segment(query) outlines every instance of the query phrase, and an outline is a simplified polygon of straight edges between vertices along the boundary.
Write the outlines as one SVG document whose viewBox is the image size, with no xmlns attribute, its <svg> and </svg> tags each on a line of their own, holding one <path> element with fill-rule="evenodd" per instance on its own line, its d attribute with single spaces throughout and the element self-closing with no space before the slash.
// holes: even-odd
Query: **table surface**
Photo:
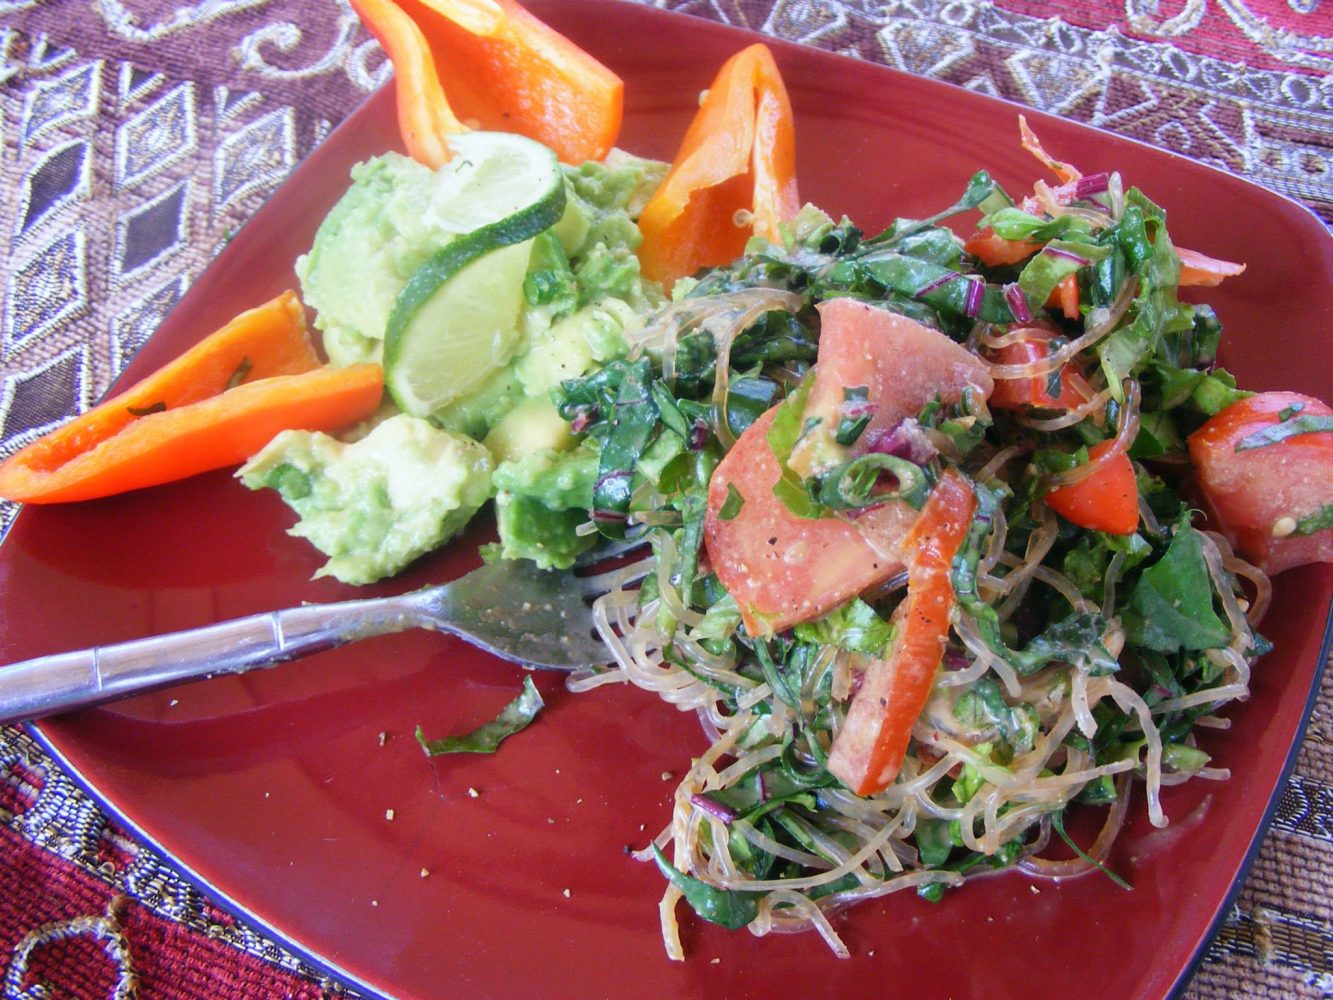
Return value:
<svg viewBox="0 0 1333 1000">
<path fill-rule="evenodd" d="M 0 224 L 6 241 L 3 314 L 0 318 L 0 457 L 94 402 L 226 239 L 360 100 L 389 77 L 385 61 L 344 0 L 21 0 L 0 5 Z M 1101 0 L 1057 5 L 1041 0 L 845 0 L 658 0 L 660 6 L 875 61 L 1063 115 L 1221 166 L 1304 203 L 1330 223 L 1333 212 L 1333 0 Z M 56 996 L 312 997 L 343 993 L 245 922 L 217 909 L 162 859 L 119 828 L 19 729 L 0 729 L 0 961 L 8 997 L 37 982 L 50 983 Z M 1189 987 L 1189 997 L 1333 995 L 1333 671 L 1328 672 L 1292 777 L 1250 877 Z M 14 507 L 0 504 L 0 535 L 12 520 Z"/>
</svg>

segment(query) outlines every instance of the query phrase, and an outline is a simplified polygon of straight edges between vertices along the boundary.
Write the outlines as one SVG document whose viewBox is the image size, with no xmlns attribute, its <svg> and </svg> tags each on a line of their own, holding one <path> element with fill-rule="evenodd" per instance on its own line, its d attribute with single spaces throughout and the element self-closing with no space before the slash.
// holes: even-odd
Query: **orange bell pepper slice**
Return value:
<svg viewBox="0 0 1333 1000">
<path fill-rule="evenodd" d="M 623 81 L 605 66 L 511 0 L 351 0 L 355 10 L 386 51 L 394 66 L 400 134 L 411 157 L 435 169 L 451 158 L 447 137 L 471 127 L 522 134 L 553 148 L 562 162 L 575 164 L 603 158 L 615 144 L 623 112 Z"/>
<path fill-rule="evenodd" d="M 899 629 L 889 656 L 872 660 L 831 749 L 827 769 L 858 795 L 869 795 L 884 790 L 896 779 L 909 745 L 912 727 L 928 700 L 943 655 L 955 596 L 950 576 L 953 559 L 964 541 L 976 508 L 975 492 L 965 478 L 954 469 L 945 470 L 901 548 L 910 554 L 907 595 L 894 619 Z"/>
<path fill-rule="evenodd" d="M 721 265 L 740 256 L 751 233 L 778 241 L 781 225 L 801 208 L 796 179 L 794 119 L 788 95 L 770 49 L 758 43 L 737 53 L 722 66 L 690 126 L 668 174 L 640 216 L 639 225 L 644 238 L 638 252 L 644 275 L 668 284 L 703 267 Z"/>
<path fill-rule="evenodd" d="M 246 311 L 168 365 L 32 443 L 0 463 L 0 498 L 32 503 L 52 503 L 90 499 L 172 481 L 243 461 L 264 446 L 280 430 L 291 428 L 336 430 L 366 417 L 380 404 L 383 377 L 377 364 L 340 369 L 323 368 L 306 332 L 303 308 L 293 293 L 287 292 L 259 307 Z"/>
</svg>

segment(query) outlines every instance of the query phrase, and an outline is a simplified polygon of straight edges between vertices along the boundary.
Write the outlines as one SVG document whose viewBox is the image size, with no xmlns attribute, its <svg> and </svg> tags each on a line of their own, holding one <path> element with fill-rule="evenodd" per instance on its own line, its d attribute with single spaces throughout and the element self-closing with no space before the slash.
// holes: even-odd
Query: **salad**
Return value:
<svg viewBox="0 0 1333 1000">
<path fill-rule="evenodd" d="M 493 497 L 501 539 L 492 555 L 565 567 L 602 537 L 637 537 L 649 548 L 595 608 L 609 663 L 570 680 L 576 691 L 629 681 L 700 717 L 708 744 L 677 785 L 670 820 L 642 853 L 665 877 L 662 924 L 668 954 L 682 956 L 676 921 L 682 899 L 701 919 L 760 933 L 813 929 L 846 955 L 829 917 L 851 904 L 907 888 L 935 899 L 971 878 L 1015 868 L 1046 879 L 1100 872 L 1140 785 L 1151 822 L 1163 826 L 1162 786 L 1225 778 L 1195 741 L 1199 728 L 1225 728 L 1222 705 L 1242 697 L 1267 641 L 1257 630 L 1269 598 L 1268 573 L 1333 556 L 1333 410 L 1309 396 L 1245 392 L 1215 361 L 1222 328 L 1209 307 L 1180 301 L 1178 288 L 1234 278 L 1243 268 L 1174 246 L 1163 209 L 1119 174 L 1087 175 L 1049 156 L 1023 124 L 1020 138 L 1054 177 L 1020 196 L 979 172 L 941 213 L 867 233 L 796 198 L 790 110 L 770 56 L 754 46 L 723 67 L 671 169 L 591 145 L 595 161 L 558 165 L 550 144 L 482 130 L 431 144 L 363 165 L 299 270 L 332 366 L 319 363 L 290 297 L 243 315 L 187 362 L 0 468 L 0 493 L 33 500 L 76 500 L 163 480 L 159 441 L 175 427 L 223 443 L 205 459 L 282 494 L 340 579 L 369 583 L 442 543 Z M 749 134 L 739 174 L 722 171 L 711 138 Z M 1105 816 L 1092 843 L 1075 844 L 1064 817 L 1080 807 Z M 266 416 L 298 396 L 311 407 L 280 433 Z M 1073 860 L 1046 859 L 1055 841 L 1066 841 Z"/>
</svg>

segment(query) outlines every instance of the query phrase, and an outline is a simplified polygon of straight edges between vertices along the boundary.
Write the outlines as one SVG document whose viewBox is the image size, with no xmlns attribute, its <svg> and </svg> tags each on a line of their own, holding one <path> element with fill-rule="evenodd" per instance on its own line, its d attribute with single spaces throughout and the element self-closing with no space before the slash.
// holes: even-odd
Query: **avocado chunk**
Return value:
<svg viewBox="0 0 1333 1000">
<path fill-rule="evenodd" d="M 579 526 L 587 523 L 599 466 L 598 449 L 586 445 L 565 453 L 547 449 L 531 453 L 518 460 L 502 463 L 496 469 L 494 477 L 497 525 L 500 537 L 500 555 L 504 558 L 528 558 L 543 568 L 569 568 L 578 554 L 594 546 L 598 538 L 596 532 L 580 533 Z"/>
<path fill-rule="evenodd" d="M 284 431 L 240 469 L 237 475 L 249 489 L 275 488 L 301 518 L 288 533 L 307 539 L 330 559 L 315 575 L 332 577 L 349 584 L 368 584 L 393 574 L 460 531 L 489 497 L 493 464 L 489 451 L 473 440 L 438 429 L 425 420 L 399 414 L 385 419 L 360 439 L 348 444 L 320 432 Z"/>
</svg>

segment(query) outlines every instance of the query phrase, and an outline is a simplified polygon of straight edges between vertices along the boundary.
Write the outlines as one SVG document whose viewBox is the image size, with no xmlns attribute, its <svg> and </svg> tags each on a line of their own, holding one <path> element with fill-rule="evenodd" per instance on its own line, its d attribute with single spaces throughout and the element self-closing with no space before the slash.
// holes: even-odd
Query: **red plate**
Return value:
<svg viewBox="0 0 1333 1000">
<path fill-rule="evenodd" d="M 855 909 L 836 921 L 855 957 L 840 963 L 814 935 L 761 939 L 684 919 L 688 962 L 669 963 L 660 944 L 656 906 L 663 883 L 654 869 L 627 858 L 666 822 L 673 779 L 706 744 L 693 719 L 634 689 L 567 696 L 557 676 L 539 678 L 550 707 L 535 726 L 497 755 L 426 761 L 410 735 L 416 723 L 437 734 L 483 722 L 519 690 L 519 672 L 448 638 L 426 634 L 377 639 L 260 674 L 205 682 L 42 723 L 38 734 L 127 822 L 176 858 L 211 892 L 358 985 L 401 996 L 816 996 L 890 982 L 916 996 L 1027 996 L 1048 992 L 1114 997 L 1162 995 L 1181 983 L 1242 872 L 1297 739 L 1314 689 L 1333 566 L 1284 575 L 1265 630 L 1279 645 L 1257 668 L 1251 700 L 1231 713 L 1236 725 L 1205 744 L 1234 779 L 1173 788 L 1164 796 L 1171 826 L 1153 831 L 1139 809 L 1112 862 L 1136 887 L 1129 893 L 1096 876 L 1053 887 L 1012 875 L 970 885 L 935 906 L 906 893 Z M 352 597 L 352 588 L 308 579 L 320 562 L 306 544 L 283 535 L 291 517 L 273 494 L 252 494 L 219 474 L 101 502 L 23 512 L 0 553 L 0 662 L 208 623 L 279 606 Z M 1089 171 L 1117 169 L 1168 208 L 1179 243 L 1251 266 L 1211 296 L 1230 333 L 1223 359 L 1250 388 L 1289 388 L 1333 398 L 1320 317 L 1333 314 L 1333 246 L 1313 215 L 1274 194 L 1179 157 L 1040 114 L 1028 114 L 1050 150 Z M 775 45 L 798 115 L 802 195 L 873 230 L 895 215 L 922 215 L 953 201 L 974 169 L 985 166 L 1013 191 L 1025 190 L 1040 168 L 1019 146 L 1013 105 L 810 49 Z M 125 375 L 140 378 L 237 311 L 293 284 L 291 265 L 345 185 L 351 163 L 397 145 L 391 91 L 378 93 L 324 143 L 205 273 Z M 626 78 L 625 148 L 668 159 L 713 71 L 750 37 L 733 29 L 607 0 L 541 4 L 540 13 Z M 402 590 L 461 573 L 477 560 L 467 539 L 382 589 Z"/>
</svg>

